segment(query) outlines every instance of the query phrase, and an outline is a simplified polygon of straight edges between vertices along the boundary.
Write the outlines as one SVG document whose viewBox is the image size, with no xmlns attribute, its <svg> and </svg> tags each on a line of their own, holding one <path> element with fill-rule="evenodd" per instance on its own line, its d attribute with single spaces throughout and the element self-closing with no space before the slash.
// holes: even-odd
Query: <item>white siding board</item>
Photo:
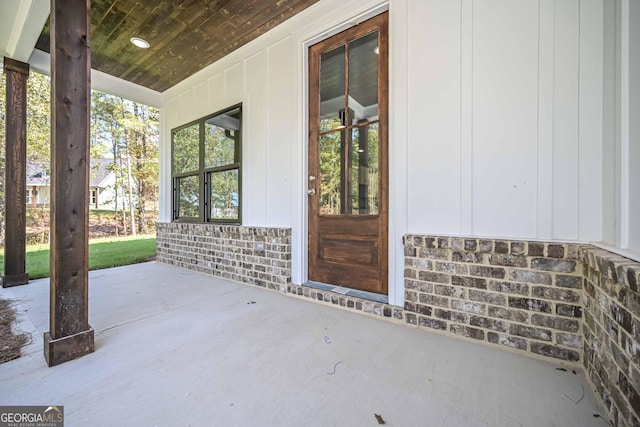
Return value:
<svg viewBox="0 0 640 427">
<path fill-rule="evenodd" d="M 578 240 L 578 129 L 578 115 L 579 31 L 579 5 L 578 0 L 555 1 L 555 17 L 554 34 L 555 44 L 554 67 L 554 102 L 553 181 L 553 238 L 557 239 Z"/>
<path fill-rule="evenodd" d="M 408 171 L 408 121 L 409 111 L 407 95 L 408 89 L 408 68 L 401 66 L 393 66 L 393 64 L 406 64 L 411 56 L 409 49 L 409 30 L 407 26 L 410 0 L 398 0 L 389 5 L 389 35 L 390 41 L 389 60 L 389 197 L 389 303 L 400 306 L 404 306 L 404 250 L 402 236 L 407 233 L 409 212 L 408 203 L 408 174 L 401 171 Z"/>
<path fill-rule="evenodd" d="M 246 93 L 246 99 L 243 105 L 243 122 L 252 126 L 244 126 L 243 141 L 243 159 L 242 163 L 243 185 L 243 224 L 253 226 L 267 226 L 266 220 L 267 190 L 266 181 L 262 178 L 267 174 L 266 151 L 266 124 L 265 91 L 267 86 L 265 80 L 265 66 L 264 55 L 261 51 L 244 61 L 244 73 Z"/>
<path fill-rule="evenodd" d="M 628 19 L 629 25 L 628 60 L 629 67 L 628 74 L 628 86 L 629 90 L 628 105 L 628 115 L 627 119 L 628 125 L 627 153 L 627 157 L 622 159 L 627 163 L 628 177 L 627 195 L 628 201 L 628 248 L 640 253 L 640 132 L 640 2 L 631 0 L 629 4 L 629 15 Z"/>
<path fill-rule="evenodd" d="M 179 108 L 178 97 L 174 97 L 167 99 L 164 103 L 164 112 L 167 112 L 161 118 L 167 117 L 165 121 L 160 123 L 167 123 L 169 129 L 173 128 L 180 125 Z M 168 132 L 166 141 L 170 146 L 171 140 L 171 136 Z"/>
<path fill-rule="evenodd" d="M 223 88 L 224 92 L 224 108 L 240 103 L 243 99 L 243 68 L 240 62 L 224 70 L 224 84 Z"/>
<path fill-rule="evenodd" d="M 186 123 L 194 119 L 193 112 L 193 99 L 192 90 L 190 89 L 183 92 L 179 95 L 179 115 L 181 123 Z"/>
<path fill-rule="evenodd" d="M 461 37 L 460 56 L 461 60 L 460 83 L 460 100 L 461 104 L 460 115 L 461 126 L 460 133 L 460 206 L 459 212 L 460 220 L 459 232 L 463 235 L 473 235 L 473 229 L 473 4 L 473 0 L 461 0 Z"/>
<path fill-rule="evenodd" d="M 206 115 L 210 112 L 208 108 L 208 97 L 207 82 L 203 81 L 194 86 L 193 91 L 194 96 L 193 99 L 193 107 L 195 118 L 198 118 Z"/>
<path fill-rule="evenodd" d="M 535 237 L 539 239 L 551 239 L 553 234 L 553 142 L 554 60 L 554 0 L 540 0 L 539 7 L 539 47 L 538 70 L 539 76 L 538 99 L 538 159 L 537 172 L 538 176 L 537 189 L 537 226 Z"/>
<path fill-rule="evenodd" d="M 536 225 L 537 169 L 537 138 L 538 92 L 537 57 L 538 47 L 537 2 L 525 0 L 488 0 L 483 2 L 474 3 L 473 30 L 474 40 L 473 57 L 473 230 L 475 234 L 493 236 L 533 237 Z"/>
<path fill-rule="evenodd" d="M 629 115 L 630 101 L 629 79 L 630 63 L 629 59 L 631 39 L 630 30 L 630 4 L 629 0 L 616 1 L 617 12 L 616 23 L 618 27 L 616 53 L 617 80 L 616 95 L 616 126 L 617 130 L 616 141 L 616 148 L 619 153 L 616 157 L 616 164 L 617 170 L 616 177 L 619 184 L 620 202 L 620 209 L 618 221 L 620 225 L 619 230 L 620 248 L 630 248 L 630 211 L 629 192 L 630 186 L 629 177 L 630 159 L 629 155 L 630 119 Z"/>
<path fill-rule="evenodd" d="M 291 225 L 292 196 L 291 174 L 292 168 L 292 148 L 295 138 L 295 125 L 299 119 L 295 106 L 292 84 L 295 80 L 294 69 L 293 42 L 290 36 L 268 47 L 267 52 L 267 72 L 269 83 L 267 90 L 267 153 L 266 157 L 269 167 L 267 173 L 267 220 L 270 226 L 286 226 Z"/>
<path fill-rule="evenodd" d="M 580 43 L 579 54 L 580 62 L 579 85 L 579 184 L 579 194 L 578 239 L 585 241 L 599 241 L 602 237 L 602 228 L 603 212 L 602 208 L 603 180 L 602 176 L 603 162 L 603 150 L 602 146 L 603 128 L 603 40 L 604 36 L 603 19 L 604 6 L 602 0 L 581 0 L 580 7 Z"/>
<path fill-rule="evenodd" d="M 177 108 L 177 98 L 174 97 L 164 102 L 164 108 L 160 109 L 160 130 L 162 135 L 168 136 L 168 142 L 165 138 L 165 143 L 160 143 L 159 150 L 159 221 L 164 222 L 168 222 L 172 220 L 172 209 L 171 205 L 172 197 L 171 174 L 171 138 L 170 130 L 174 124 L 170 119 L 172 117 L 177 117 L 178 113 Z M 174 116 L 169 116 L 170 112 Z"/>
<path fill-rule="evenodd" d="M 616 7 L 614 2 L 608 1 L 604 3 L 603 64 L 604 62 L 603 75 L 604 84 L 603 89 L 603 213 L 603 233 L 602 240 L 610 245 L 617 246 L 619 242 L 617 220 L 619 213 L 619 207 L 620 195 L 618 189 L 619 183 L 616 177 L 616 156 L 617 150 L 615 113 L 616 108 Z"/>
<path fill-rule="evenodd" d="M 209 100 L 210 112 L 212 113 L 220 110 L 225 108 L 223 77 L 221 73 L 218 73 L 207 79 L 208 87 Z"/>
<path fill-rule="evenodd" d="M 411 196 L 408 202 L 408 229 L 412 232 L 418 232 L 455 234 L 459 232 L 460 224 L 460 21 L 460 2 L 427 1 L 408 3 L 409 28 L 408 45 L 409 52 L 421 52 L 421 55 L 408 55 L 408 80 L 412 82 L 408 103 L 408 138 L 410 142 L 408 157 L 408 192 Z"/>
</svg>

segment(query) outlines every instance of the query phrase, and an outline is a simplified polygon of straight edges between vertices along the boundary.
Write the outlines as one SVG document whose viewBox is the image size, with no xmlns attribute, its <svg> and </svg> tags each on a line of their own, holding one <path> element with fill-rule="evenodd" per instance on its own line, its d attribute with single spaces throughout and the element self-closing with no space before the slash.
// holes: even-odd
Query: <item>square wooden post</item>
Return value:
<svg viewBox="0 0 640 427">
<path fill-rule="evenodd" d="M 49 367 L 83 356 L 94 351 L 94 332 L 88 322 L 88 208 L 90 113 L 90 0 L 51 0 L 50 26 L 51 30 L 52 115 L 51 176 L 51 234 L 50 329 L 44 336 L 44 354 Z"/>
<path fill-rule="evenodd" d="M 6 75 L 6 141 L 5 190 L 5 250 L 4 273 L 2 277 L 2 286 L 7 287 L 26 284 L 30 280 L 25 266 L 26 258 L 26 205 L 27 201 L 26 184 L 26 136 L 27 82 L 29 74 L 29 64 L 4 57 L 4 71 Z"/>
</svg>

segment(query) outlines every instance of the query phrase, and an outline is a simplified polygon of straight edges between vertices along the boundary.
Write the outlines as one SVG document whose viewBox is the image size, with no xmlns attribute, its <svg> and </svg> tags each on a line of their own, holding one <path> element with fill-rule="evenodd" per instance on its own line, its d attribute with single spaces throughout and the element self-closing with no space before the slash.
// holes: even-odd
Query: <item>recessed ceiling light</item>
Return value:
<svg viewBox="0 0 640 427">
<path fill-rule="evenodd" d="M 132 37 L 131 39 L 130 37 L 130 42 L 134 45 L 139 48 L 146 49 L 150 47 L 150 43 L 143 39 L 138 37 Z"/>
</svg>

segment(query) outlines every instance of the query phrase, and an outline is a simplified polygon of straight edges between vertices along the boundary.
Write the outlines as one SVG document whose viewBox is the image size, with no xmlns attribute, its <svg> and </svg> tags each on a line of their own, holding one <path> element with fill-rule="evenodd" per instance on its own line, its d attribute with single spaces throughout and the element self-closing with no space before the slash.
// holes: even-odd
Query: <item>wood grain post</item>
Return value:
<svg viewBox="0 0 640 427">
<path fill-rule="evenodd" d="M 49 367 L 86 355 L 94 351 L 94 332 L 88 322 L 88 207 L 90 115 L 90 0 L 51 0 L 50 26 L 51 30 L 52 120 L 51 171 L 52 185 L 50 218 L 51 228 L 50 331 L 44 334 L 44 354 Z"/>
<path fill-rule="evenodd" d="M 4 273 L 2 277 L 2 287 L 8 287 L 26 284 L 29 280 L 28 274 L 25 269 L 26 253 L 26 204 L 27 200 L 26 185 L 26 127 L 27 95 L 27 81 L 29 74 L 29 64 L 4 57 L 4 70 L 6 77 L 6 154 L 5 177 L 5 250 Z"/>
</svg>

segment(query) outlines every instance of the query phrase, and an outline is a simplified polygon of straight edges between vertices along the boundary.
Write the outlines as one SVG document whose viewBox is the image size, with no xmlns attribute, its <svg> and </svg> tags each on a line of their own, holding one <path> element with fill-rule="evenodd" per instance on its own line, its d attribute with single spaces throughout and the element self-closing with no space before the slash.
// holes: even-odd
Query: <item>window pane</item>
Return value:
<svg viewBox="0 0 640 427">
<path fill-rule="evenodd" d="M 350 213 L 356 215 L 373 215 L 378 214 L 378 123 L 373 124 L 352 129 L 352 138 L 351 163 L 350 173 L 351 177 L 351 198 L 352 204 Z"/>
<path fill-rule="evenodd" d="M 366 121 L 377 120 L 378 114 L 378 32 L 376 31 L 358 39 L 354 40 L 349 43 L 349 101 L 350 123 L 353 125 L 360 121 Z"/>
<path fill-rule="evenodd" d="M 239 174 L 237 169 L 223 171 L 209 173 L 209 192 L 210 207 L 209 218 L 214 220 L 227 219 L 239 219 Z"/>
<path fill-rule="evenodd" d="M 178 209 L 177 214 L 178 218 L 189 217 L 199 217 L 199 183 L 198 176 L 189 176 L 185 177 L 177 178 L 177 191 Z"/>
<path fill-rule="evenodd" d="M 321 215 L 335 215 L 343 213 L 343 207 L 345 204 L 345 198 L 343 181 L 343 167 L 344 163 L 343 146 L 346 135 L 346 131 L 339 131 L 320 136 L 319 146 L 320 158 L 320 190 L 319 207 Z"/>
<path fill-rule="evenodd" d="M 320 158 L 320 184 L 319 207 L 321 215 L 378 215 L 379 202 L 378 197 L 378 172 L 379 164 L 378 123 L 373 123 L 348 130 L 329 133 L 320 136 L 319 146 Z"/>
<path fill-rule="evenodd" d="M 241 110 L 237 108 L 223 114 L 205 120 L 205 168 L 210 168 L 232 164 L 238 162 L 236 158 L 236 146 L 239 142 L 240 134 Z"/>
<path fill-rule="evenodd" d="M 345 46 L 340 46 L 330 51 L 323 53 L 320 60 L 320 131 L 336 129 L 344 125 L 342 118 L 345 111 L 345 67 L 346 51 Z"/>
<path fill-rule="evenodd" d="M 173 173 L 177 174 L 194 171 L 197 171 L 199 167 L 199 125 L 195 124 L 186 128 L 173 132 Z"/>
</svg>

